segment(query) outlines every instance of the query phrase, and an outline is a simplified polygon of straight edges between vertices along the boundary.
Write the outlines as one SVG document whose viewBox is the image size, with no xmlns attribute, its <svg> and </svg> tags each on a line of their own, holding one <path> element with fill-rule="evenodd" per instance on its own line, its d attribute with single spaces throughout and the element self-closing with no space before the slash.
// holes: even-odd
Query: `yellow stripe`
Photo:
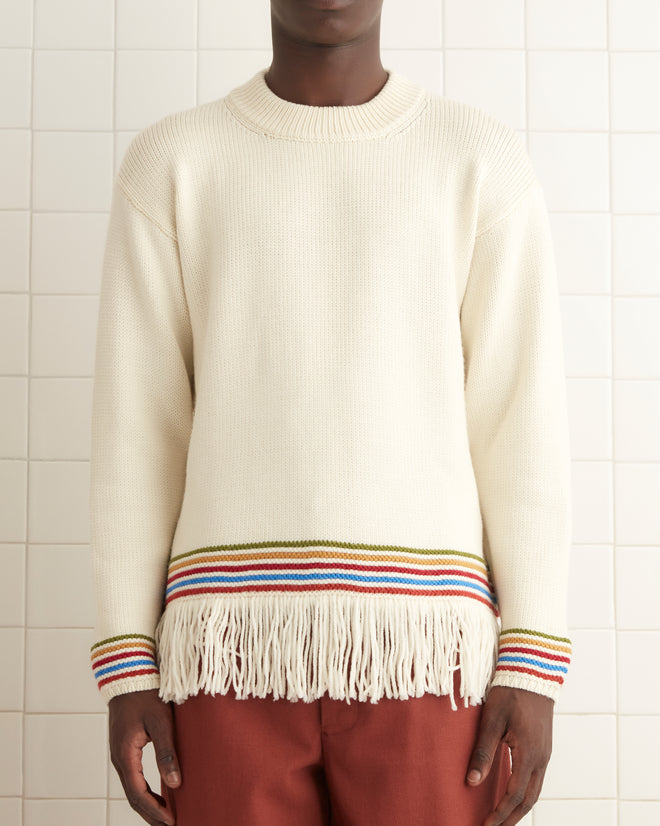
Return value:
<svg viewBox="0 0 660 826">
<path fill-rule="evenodd" d="M 148 648 L 152 653 L 154 650 L 154 645 L 146 641 L 141 641 L 134 643 L 119 643 L 112 645 L 104 646 L 95 650 L 92 654 L 92 660 L 96 659 L 105 654 L 115 651 L 126 649 L 134 648 L 137 646 Z"/>
<path fill-rule="evenodd" d="M 518 636 L 501 635 L 500 642 L 501 645 L 519 643 L 539 648 L 545 648 L 570 654 L 572 650 L 570 646 L 563 645 L 546 642 L 537 642 L 540 638 L 534 638 Z"/>
</svg>

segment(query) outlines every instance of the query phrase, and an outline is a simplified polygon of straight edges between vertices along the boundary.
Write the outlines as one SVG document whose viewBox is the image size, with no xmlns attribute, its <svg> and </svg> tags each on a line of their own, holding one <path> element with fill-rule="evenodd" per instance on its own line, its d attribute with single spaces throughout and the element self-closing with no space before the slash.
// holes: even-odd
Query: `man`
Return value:
<svg viewBox="0 0 660 826">
<path fill-rule="evenodd" d="M 138 133 L 125 155 L 114 190 L 101 293 L 94 392 L 91 493 L 92 544 L 98 612 L 91 664 L 109 710 L 111 757 L 132 807 L 150 824 L 414 824 L 513 826 L 538 799 L 551 750 L 553 707 L 572 653 L 564 618 L 570 525 L 570 465 L 558 299 L 548 219 L 542 192 L 521 140 L 504 123 L 474 107 L 433 94 L 380 63 L 380 0 L 271 0 L 273 62 L 224 98 L 164 118 Z M 153 740 L 163 795 L 150 791 L 142 774 L 141 749 Z"/>
</svg>

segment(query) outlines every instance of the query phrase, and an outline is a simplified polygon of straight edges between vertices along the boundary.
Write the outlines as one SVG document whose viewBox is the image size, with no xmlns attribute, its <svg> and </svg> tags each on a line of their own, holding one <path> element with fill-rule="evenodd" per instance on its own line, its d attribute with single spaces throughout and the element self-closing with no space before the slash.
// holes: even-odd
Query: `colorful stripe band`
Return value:
<svg viewBox="0 0 660 826">
<path fill-rule="evenodd" d="M 105 685 L 127 677 L 141 677 L 146 675 L 159 673 L 155 658 L 155 641 L 153 637 L 137 634 L 125 634 L 104 639 L 91 647 L 91 656 L 92 666 L 97 683 L 99 689 Z"/>
<path fill-rule="evenodd" d="M 500 636 L 499 649 L 496 671 L 520 673 L 537 677 L 561 684 L 568 669 L 572 652 L 570 639 L 532 631 L 527 629 L 513 628 L 502 632 Z"/>
<path fill-rule="evenodd" d="M 312 540 L 268 542 L 205 547 L 174 556 L 169 562 L 166 592 L 166 604 L 180 597 L 243 592 L 305 592 L 326 590 L 413 595 L 446 595 L 467 597 L 487 605 L 498 615 L 496 598 L 485 560 L 477 555 L 451 550 L 434 550 Z M 295 547 L 308 547 L 312 549 L 296 551 Z"/>
</svg>

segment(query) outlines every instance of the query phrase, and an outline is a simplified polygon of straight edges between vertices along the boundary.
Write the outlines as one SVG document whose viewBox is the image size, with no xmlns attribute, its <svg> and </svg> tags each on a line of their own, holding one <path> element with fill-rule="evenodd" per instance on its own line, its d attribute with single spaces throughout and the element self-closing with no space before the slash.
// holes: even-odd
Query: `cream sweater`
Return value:
<svg viewBox="0 0 660 826">
<path fill-rule="evenodd" d="M 559 298 L 549 222 L 543 193 L 523 142 L 511 128 L 479 108 L 431 92 L 394 70 L 372 100 L 353 106 L 312 106 L 287 101 L 269 90 L 263 69 L 224 97 L 164 117 L 136 134 L 124 155 L 113 191 L 100 292 L 92 419 L 90 514 L 96 612 L 92 666 L 102 698 L 155 687 L 164 701 L 180 702 L 199 690 L 295 700 L 402 698 L 429 693 L 453 695 L 453 673 L 460 661 L 463 704 L 480 703 L 493 685 L 518 687 L 557 698 L 571 655 L 565 616 L 571 515 L 570 460 Z"/>
</svg>

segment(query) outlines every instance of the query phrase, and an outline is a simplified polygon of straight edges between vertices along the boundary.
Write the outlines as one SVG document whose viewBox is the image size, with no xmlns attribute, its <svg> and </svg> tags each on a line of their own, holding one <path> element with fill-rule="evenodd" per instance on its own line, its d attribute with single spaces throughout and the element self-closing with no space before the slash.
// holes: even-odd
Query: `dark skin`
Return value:
<svg viewBox="0 0 660 826">
<path fill-rule="evenodd" d="M 383 0 L 271 0 L 271 20 L 273 56 L 266 80 L 272 91 L 285 100 L 315 106 L 361 104 L 375 96 L 388 78 L 380 58 L 380 23 Z M 466 784 L 475 786 L 483 782 L 489 774 L 499 743 L 504 740 L 512 751 L 512 775 L 504 796 L 481 826 L 513 826 L 527 814 L 538 799 L 551 753 L 554 701 L 542 695 L 520 689 L 494 686 L 483 704 L 480 726 L 466 773 Z M 109 727 L 111 760 L 119 776 L 129 803 L 151 826 L 174 825 L 176 821 L 164 798 L 150 789 L 142 772 L 142 750 L 149 741 L 153 742 L 159 773 L 167 786 L 177 788 L 183 781 L 175 746 L 172 704 L 162 702 L 156 689 L 129 693 L 112 698 L 109 704 Z"/>
</svg>

